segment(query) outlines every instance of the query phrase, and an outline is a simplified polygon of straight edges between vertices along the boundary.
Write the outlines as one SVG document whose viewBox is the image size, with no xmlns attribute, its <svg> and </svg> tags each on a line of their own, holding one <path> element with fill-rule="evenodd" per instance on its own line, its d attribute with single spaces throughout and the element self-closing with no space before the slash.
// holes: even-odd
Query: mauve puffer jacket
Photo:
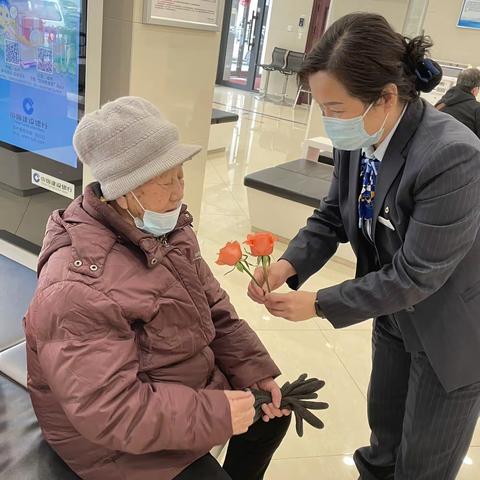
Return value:
<svg viewBox="0 0 480 480">
<path fill-rule="evenodd" d="M 255 333 L 237 315 L 228 298 L 202 258 L 196 238 L 191 226 L 192 218 L 184 207 L 175 231 L 160 241 L 130 225 L 109 205 L 102 201 L 98 184 L 93 184 L 65 212 L 54 212 L 49 222 L 39 262 L 39 285 L 25 319 L 28 365 L 28 383 L 33 405 L 43 432 L 48 442 L 79 476 L 86 480 L 170 480 L 214 446 L 226 442 L 232 435 L 229 405 L 222 390 L 245 388 L 265 377 L 279 375 L 279 371 Z"/>
</svg>

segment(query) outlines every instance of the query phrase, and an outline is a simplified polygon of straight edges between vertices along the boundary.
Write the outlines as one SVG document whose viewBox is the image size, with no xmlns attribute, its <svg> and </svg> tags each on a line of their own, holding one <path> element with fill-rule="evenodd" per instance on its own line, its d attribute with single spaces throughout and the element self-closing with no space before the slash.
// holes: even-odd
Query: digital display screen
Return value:
<svg viewBox="0 0 480 480">
<path fill-rule="evenodd" d="M 73 167 L 77 167 L 77 158 L 72 145 L 72 140 L 79 118 L 79 70 L 81 59 L 80 51 L 82 38 L 80 30 L 83 0 L 0 0 L 0 141 L 35 153 Z"/>
<path fill-rule="evenodd" d="M 480 0 L 464 0 L 460 17 L 458 24 L 459 27 L 474 29 L 480 29 Z"/>
</svg>

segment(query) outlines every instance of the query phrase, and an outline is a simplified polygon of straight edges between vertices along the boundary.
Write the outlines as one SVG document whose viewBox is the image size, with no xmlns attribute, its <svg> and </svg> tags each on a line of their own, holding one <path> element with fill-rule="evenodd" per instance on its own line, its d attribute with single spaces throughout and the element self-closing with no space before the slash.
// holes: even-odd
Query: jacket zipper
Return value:
<svg viewBox="0 0 480 480">
<path fill-rule="evenodd" d="M 162 235 L 164 236 L 159 237 L 159 241 L 161 242 L 162 246 L 167 247 L 169 246 L 168 239 L 167 240 L 167 235 Z"/>
<path fill-rule="evenodd" d="M 194 300 L 185 284 L 183 279 L 181 275 L 176 268 L 173 262 L 169 260 L 170 265 L 175 272 L 178 278 L 188 295 L 195 309 L 200 320 L 201 324 L 203 324 L 202 319 L 200 312 L 197 307 Z M 180 255 L 185 258 L 181 250 L 177 249 L 169 244 L 166 234 L 165 236 L 159 237 L 159 240 L 164 247 L 169 249 L 165 253 L 164 258 L 166 258 L 168 253 L 173 250 L 177 250 Z M 202 327 L 202 333 L 204 337 L 205 341 L 207 341 L 207 337 Z"/>
</svg>

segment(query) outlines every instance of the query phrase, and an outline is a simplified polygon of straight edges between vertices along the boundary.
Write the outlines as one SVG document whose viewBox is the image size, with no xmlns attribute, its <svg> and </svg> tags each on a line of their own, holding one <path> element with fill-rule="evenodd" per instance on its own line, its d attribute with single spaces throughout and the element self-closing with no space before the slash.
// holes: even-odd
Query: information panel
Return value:
<svg viewBox="0 0 480 480">
<path fill-rule="evenodd" d="M 76 168 L 77 158 L 72 145 L 73 134 L 78 123 L 80 40 L 80 32 L 81 0 L 0 0 L 0 141 L 41 155 Z"/>
<path fill-rule="evenodd" d="M 211 30 L 218 30 L 220 26 L 220 20 L 222 0 L 145 0 L 144 9 L 144 19 L 145 23 L 149 23 L 188 28 L 193 28 Z"/>
<path fill-rule="evenodd" d="M 460 17 L 458 24 L 459 27 L 474 29 L 480 29 L 480 0 L 464 0 Z"/>
</svg>

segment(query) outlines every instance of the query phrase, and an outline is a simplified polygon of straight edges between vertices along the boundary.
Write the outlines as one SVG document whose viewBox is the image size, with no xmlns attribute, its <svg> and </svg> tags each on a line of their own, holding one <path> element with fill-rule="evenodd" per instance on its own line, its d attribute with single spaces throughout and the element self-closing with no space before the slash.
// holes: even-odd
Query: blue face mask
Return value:
<svg viewBox="0 0 480 480">
<path fill-rule="evenodd" d="M 378 143 L 384 134 L 384 128 L 388 117 L 388 113 L 381 128 L 375 133 L 370 135 L 366 132 L 364 124 L 364 118 L 375 103 L 372 103 L 363 115 L 350 119 L 343 119 L 327 117 L 323 117 L 326 134 L 331 140 L 334 148 L 347 151 L 353 151 L 368 147 Z"/>
<path fill-rule="evenodd" d="M 145 209 L 133 192 L 132 195 L 144 211 L 143 221 L 141 218 L 135 217 L 129 212 L 133 219 L 137 228 L 153 235 L 156 237 L 160 237 L 173 231 L 177 225 L 182 206 L 182 203 L 175 211 L 164 213 L 160 213 Z"/>
</svg>

